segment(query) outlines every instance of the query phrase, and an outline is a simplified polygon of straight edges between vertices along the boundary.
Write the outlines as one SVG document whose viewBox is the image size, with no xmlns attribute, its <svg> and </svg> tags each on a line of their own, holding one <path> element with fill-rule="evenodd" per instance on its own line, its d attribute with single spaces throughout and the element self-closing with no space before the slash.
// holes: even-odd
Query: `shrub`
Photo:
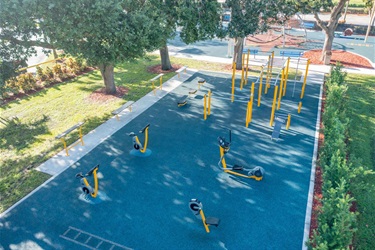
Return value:
<svg viewBox="0 0 375 250">
<path fill-rule="evenodd" d="M 43 81 L 47 79 L 46 75 L 44 74 L 43 70 L 40 66 L 36 66 L 36 78 L 41 81 Z"/>
<path fill-rule="evenodd" d="M 26 74 L 22 74 L 17 77 L 17 82 L 18 88 L 22 90 L 25 94 L 26 93 L 32 90 L 36 89 L 36 80 L 32 74 L 30 73 L 24 73 Z"/>
<path fill-rule="evenodd" d="M 67 58 L 65 62 L 67 66 L 70 70 L 72 73 L 76 74 L 80 72 L 80 68 L 79 65 L 75 59 L 71 57 Z"/>
<path fill-rule="evenodd" d="M 9 79 L 5 82 L 5 89 L 4 94 L 3 92 L 5 98 L 9 97 L 11 95 L 9 95 L 10 93 L 15 95 L 19 94 L 20 90 L 18 86 L 18 82 L 16 77 L 13 77 Z"/>
<path fill-rule="evenodd" d="M 319 227 L 313 233 L 313 237 L 308 244 L 309 249 L 349 249 L 350 243 L 351 245 L 353 235 L 356 230 L 355 224 L 356 222 L 356 212 L 350 212 L 350 207 L 354 199 L 347 194 L 346 188 L 347 184 L 345 179 L 341 178 L 336 188 L 330 187 L 323 193 L 322 206 L 318 218 Z"/>
<path fill-rule="evenodd" d="M 87 67 L 87 64 L 85 60 L 81 58 L 77 58 L 76 61 L 76 63 L 80 71 L 84 71 Z"/>
<path fill-rule="evenodd" d="M 62 68 L 60 64 L 55 64 L 52 68 L 52 72 L 53 72 L 55 79 L 56 77 L 58 78 L 63 79 L 63 74 L 64 74 L 62 70 Z"/>
<path fill-rule="evenodd" d="M 45 77 L 46 75 L 46 80 L 52 80 L 54 78 L 54 74 L 52 70 L 52 69 L 47 66 L 44 71 Z"/>
</svg>

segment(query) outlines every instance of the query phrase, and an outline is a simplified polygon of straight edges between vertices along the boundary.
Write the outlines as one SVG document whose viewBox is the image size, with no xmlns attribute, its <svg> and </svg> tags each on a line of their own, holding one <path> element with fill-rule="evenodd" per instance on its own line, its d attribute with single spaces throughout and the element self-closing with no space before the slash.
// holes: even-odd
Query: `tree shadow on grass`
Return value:
<svg viewBox="0 0 375 250">
<path fill-rule="evenodd" d="M 2 159 L 0 167 L 0 172 L 3 173 L 0 179 L 0 196 L 1 198 L 0 213 L 4 211 L 44 182 L 51 177 L 51 176 L 32 169 L 37 162 L 39 163 L 44 161 L 44 157 L 38 156 L 22 155 L 20 159 L 8 159 L 6 160 Z"/>
<path fill-rule="evenodd" d="M 11 120 L 7 120 L 2 123 L 6 126 L 0 129 L 0 149 L 9 149 L 19 151 L 26 148 L 30 148 L 35 142 L 39 142 L 44 140 L 37 137 L 40 135 L 51 134 L 46 124 L 49 119 L 47 116 L 43 115 L 41 119 L 28 123 L 23 123 L 16 118 Z"/>
</svg>

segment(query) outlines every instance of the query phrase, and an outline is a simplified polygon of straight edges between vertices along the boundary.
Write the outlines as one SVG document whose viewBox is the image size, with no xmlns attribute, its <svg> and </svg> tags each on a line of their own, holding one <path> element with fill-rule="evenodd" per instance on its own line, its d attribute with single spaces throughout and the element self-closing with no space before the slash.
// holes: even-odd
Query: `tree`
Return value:
<svg viewBox="0 0 375 250">
<path fill-rule="evenodd" d="M 227 0 L 226 3 L 231 10 L 231 20 L 228 26 L 227 32 L 230 38 L 234 38 L 235 42 L 233 62 L 236 62 L 236 69 L 242 69 L 242 53 L 245 39 L 248 35 L 252 35 L 267 31 L 273 23 L 284 23 L 291 15 L 295 14 L 296 10 L 289 0 L 270 0 L 266 1 L 256 0 Z"/>
<path fill-rule="evenodd" d="M 155 39 L 158 35 L 154 28 L 154 22 L 151 13 L 151 6 L 147 1 L 137 0 L 102 0 L 98 1 L 84 0 L 59 0 L 49 4 L 48 10 L 45 9 L 44 16 L 50 17 L 44 20 L 44 26 L 54 28 L 48 35 L 56 39 L 55 45 L 66 52 L 75 56 L 84 58 L 92 65 L 98 66 L 104 81 L 107 94 L 112 94 L 116 92 L 114 80 L 114 67 L 117 63 L 141 57 L 146 52 L 156 48 Z"/>
<path fill-rule="evenodd" d="M 116 63 L 140 57 L 146 52 L 157 48 L 154 37 L 159 37 L 154 28 L 155 24 L 152 18 L 152 6 L 149 1 L 139 0 L 58 0 L 54 1 L 44 0 L 22 0 L 16 1 L 4 0 L 0 14 L 6 18 L 1 18 L 1 38 L 6 40 L 9 44 L 15 44 L 28 48 L 32 46 L 39 46 L 52 49 L 57 48 L 64 50 L 64 52 L 77 57 L 85 58 L 90 64 L 98 67 L 103 78 L 107 94 L 112 94 L 116 92 L 114 80 L 114 67 Z M 17 13 L 23 14 L 20 18 Z"/>
<path fill-rule="evenodd" d="M 332 53 L 332 46 L 334 38 L 334 33 L 338 25 L 340 17 L 345 5 L 348 0 L 340 0 L 336 1 L 328 0 L 297 0 L 297 7 L 304 13 L 313 13 L 316 20 L 318 26 L 322 29 L 325 34 L 325 39 L 322 51 L 321 60 L 327 65 L 329 64 L 331 59 Z M 325 22 L 319 17 L 319 13 L 322 10 L 331 12 L 329 22 Z"/>
<path fill-rule="evenodd" d="M 175 0 L 151 0 L 155 11 L 153 14 L 155 19 L 159 25 L 154 28 L 158 30 L 159 38 L 159 49 L 161 60 L 162 70 L 168 70 L 172 68 L 169 57 L 169 54 L 167 44 L 167 40 L 175 36 L 178 27 L 181 28 L 180 35 L 181 39 L 187 44 L 189 44 L 197 41 L 211 39 L 220 33 L 220 24 L 221 8 L 217 0 L 203 0 L 197 1 Z"/>
</svg>

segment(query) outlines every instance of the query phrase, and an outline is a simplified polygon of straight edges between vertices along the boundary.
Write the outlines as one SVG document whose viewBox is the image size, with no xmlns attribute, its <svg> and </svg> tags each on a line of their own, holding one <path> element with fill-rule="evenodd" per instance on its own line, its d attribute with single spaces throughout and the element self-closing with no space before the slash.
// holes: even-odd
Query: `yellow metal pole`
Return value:
<svg viewBox="0 0 375 250">
<path fill-rule="evenodd" d="M 145 133 L 145 140 L 143 146 L 143 148 L 139 150 L 143 153 L 145 153 L 147 148 L 148 142 L 148 127 L 147 127 L 144 133 Z"/>
<path fill-rule="evenodd" d="M 207 112 L 209 116 L 210 114 L 210 113 L 211 107 L 210 109 L 211 105 L 211 97 L 212 93 L 210 89 L 208 92 L 208 112 Z"/>
<path fill-rule="evenodd" d="M 255 83 L 253 81 L 252 83 L 250 95 L 250 99 L 252 103 L 253 102 L 254 96 Z"/>
<path fill-rule="evenodd" d="M 154 81 L 152 81 L 152 86 L 154 95 L 156 95 L 155 86 L 154 85 Z"/>
<path fill-rule="evenodd" d="M 68 150 L 65 139 L 63 137 L 61 138 L 60 138 L 63 143 L 65 151 L 66 151 L 66 156 L 69 156 Z"/>
<path fill-rule="evenodd" d="M 207 104 L 207 98 L 205 93 L 204 98 L 204 120 L 206 120 L 207 116 L 206 112 Z"/>
<path fill-rule="evenodd" d="M 80 126 L 79 129 L 79 135 L 82 147 L 83 145 L 84 147 L 84 144 L 82 132 L 82 126 Z"/>
<path fill-rule="evenodd" d="M 245 67 L 244 63 L 245 59 L 245 54 L 242 54 L 242 70 L 241 75 L 240 90 L 244 89 L 243 88 L 243 85 L 245 80 L 244 79 L 244 71 Z"/>
<path fill-rule="evenodd" d="M 253 102 L 251 101 L 249 101 L 247 106 L 247 110 L 246 123 L 246 127 L 248 127 L 248 124 L 251 122 L 252 118 L 252 110 Z"/>
<path fill-rule="evenodd" d="M 259 85 L 258 94 L 258 107 L 260 106 L 261 102 L 262 87 L 263 73 L 263 66 L 261 66 L 261 72 Z"/>
<path fill-rule="evenodd" d="M 250 102 L 249 100 L 247 107 L 246 113 L 245 126 L 248 127 L 249 121 L 249 114 Z"/>
<path fill-rule="evenodd" d="M 223 148 L 219 146 L 220 150 L 220 153 L 222 165 L 225 172 L 227 171 L 227 168 L 225 159 L 224 155 L 225 153 Z"/>
<path fill-rule="evenodd" d="M 211 232 L 210 231 L 208 225 L 207 226 L 206 221 L 204 213 L 202 209 L 200 209 L 200 213 L 203 224 L 207 233 Z"/>
<path fill-rule="evenodd" d="M 160 90 L 162 90 L 162 76 L 160 76 Z"/>
<path fill-rule="evenodd" d="M 279 96 L 278 97 L 277 110 L 281 109 L 280 108 L 281 101 L 282 95 L 283 82 L 284 74 L 284 68 L 282 71 L 282 76 L 280 82 Z"/>
<path fill-rule="evenodd" d="M 268 60 L 267 70 L 266 79 L 265 94 L 269 93 L 268 92 L 268 88 L 270 87 L 269 81 L 270 83 L 270 79 L 271 63 L 271 55 L 269 55 Z"/>
<path fill-rule="evenodd" d="M 246 68 L 245 81 L 245 85 L 247 85 L 248 81 L 248 76 L 249 62 L 250 55 L 250 51 L 248 48 L 247 55 L 247 59 Z"/>
<path fill-rule="evenodd" d="M 301 100 L 304 96 L 304 94 L 306 83 L 308 72 L 309 65 L 310 63 L 310 59 L 307 60 L 307 61 L 305 73 L 304 77 L 304 81 L 302 87 L 300 98 Z"/>
<path fill-rule="evenodd" d="M 298 109 L 298 113 L 302 112 L 301 111 L 302 106 L 302 102 L 299 102 Z"/>
<path fill-rule="evenodd" d="M 270 121 L 270 125 L 272 128 L 274 117 L 276 103 L 276 99 L 278 90 L 278 86 L 276 85 L 275 84 L 274 95 L 273 101 L 271 114 Z"/>
<path fill-rule="evenodd" d="M 284 81 L 283 97 L 284 95 L 285 97 L 287 84 L 288 78 L 289 69 L 290 61 L 290 57 L 288 57 L 287 63 L 286 70 L 284 78 L 285 78 Z"/>
<path fill-rule="evenodd" d="M 98 185 L 97 170 L 99 169 L 95 168 L 97 169 L 94 169 L 93 173 L 94 183 L 94 193 L 93 193 L 90 195 L 94 198 L 96 198 L 98 191 Z"/>
<path fill-rule="evenodd" d="M 288 130 L 290 126 L 291 118 L 291 114 L 288 114 L 287 122 L 286 126 L 286 130 Z"/>
<path fill-rule="evenodd" d="M 232 94 L 231 98 L 231 102 L 234 102 L 235 84 L 235 76 L 236 66 L 236 62 L 234 62 L 233 65 L 232 80 L 232 85 L 231 96 Z"/>
</svg>

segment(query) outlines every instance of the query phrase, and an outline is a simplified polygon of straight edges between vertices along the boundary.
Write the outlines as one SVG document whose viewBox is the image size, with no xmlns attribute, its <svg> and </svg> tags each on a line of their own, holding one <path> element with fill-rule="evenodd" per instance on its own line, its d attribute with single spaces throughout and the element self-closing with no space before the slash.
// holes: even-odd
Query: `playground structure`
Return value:
<svg viewBox="0 0 375 250">
<path fill-rule="evenodd" d="M 197 199 L 191 199 L 189 203 L 189 207 L 192 212 L 196 217 L 198 219 L 202 220 L 204 226 L 207 233 L 210 233 L 209 226 L 213 226 L 218 227 L 220 223 L 220 219 L 213 217 L 205 217 L 205 215 L 203 211 L 203 204 Z"/>
<path fill-rule="evenodd" d="M 265 75 L 265 79 L 264 95 L 266 95 L 271 87 L 272 85 L 274 88 L 273 99 L 271 107 L 270 124 L 271 128 L 273 126 L 275 117 L 275 112 L 280 110 L 282 98 L 286 95 L 290 70 L 292 70 L 294 65 L 295 71 L 294 83 L 292 95 L 293 98 L 296 90 L 296 83 L 302 83 L 300 98 L 301 99 L 298 103 L 298 113 L 301 113 L 302 104 L 307 78 L 310 61 L 300 58 L 301 52 L 281 54 L 290 55 L 286 58 L 282 57 L 281 60 L 276 61 L 273 52 L 271 52 L 266 63 L 260 66 L 260 73 L 255 82 L 252 82 L 249 92 L 249 96 L 247 100 L 240 100 L 238 96 L 236 102 L 244 102 L 247 106 L 246 111 L 245 126 L 248 127 L 252 120 L 252 116 L 255 91 L 255 85 L 258 84 L 257 99 L 257 107 L 260 107 L 263 93 L 263 79 Z M 250 50 L 247 50 L 248 54 L 243 54 L 242 61 L 242 68 L 240 84 L 240 92 L 248 82 L 248 73 Z M 203 111 L 204 121 L 211 113 L 211 99 L 222 99 L 229 100 L 223 97 L 213 96 L 211 90 L 208 90 L 208 93 L 203 96 Z M 235 82 L 236 76 L 235 72 L 236 64 L 234 61 L 233 65 L 231 94 L 230 92 L 230 101 L 234 103 L 236 98 L 235 91 Z M 306 62 L 303 81 L 297 81 L 297 78 L 302 62 Z M 184 96 L 182 100 L 178 102 L 178 107 L 186 105 L 187 101 L 191 93 L 196 93 L 196 91 L 192 92 L 189 92 L 189 95 Z M 289 129 L 291 118 L 291 111 L 287 110 L 288 124 L 287 129 Z M 275 78 L 271 78 L 277 68 L 279 69 Z M 290 56 L 297 56 L 296 60 Z M 282 127 L 281 126 L 277 126 L 276 130 Z M 202 85 L 198 83 L 198 89 Z"/>
<path fill-rule="evenodd" d="M 302 84 L 301 89 L 300 100 L 298 103 L 298 113 L 301 113 L 302 104 L 302 100 L 304 96 L 310 60 L 301 58 L 302 53 L 299 51 L 281 51 L 280 54 L 283 57 L 275 59 L 274 52 L 270 52 L 267 59 L 260 67 L 260 73 L 258 79 L 251 85 L 249 100 L 247 104 L 246 119 L 245 123 L 247 128 L 252 118 L 254 95 L 254 84 L 258 84 L 258 91 L 257 106 L 260 107 L 262 98 L 263 88 L 263 78 L 265 78 L 264 94 L 266 95 L 272 84 L 274 87 L 273 101 L 271 106 L 270 125 L 272 128 L 274 121 L 276 110 L 280 110 L 282 98 L 286 95 L 289 77 L 289 73 L 294 67 L 295 71 L 295 74 L 292 95 L 294 97 L 297 82 Z M 255 53 L 254 56 L 255 59 L 255 54 L 259 54 L 259 51 L 248 49 L 243 51 L 248 53 L 243 53 L 242 60 L 242 67 L 240 85 L 240 91 L 247 84 L 248 72 L 251 52 Z M 235 102 L 235 73 L 236 63 L 234 62 L 232 66 L 233 67 L 232 76 L 231 102 Z M 298 81 L 297 78 L 304 64 L 304 76 L 303 81 Z M 278 68 L 279 70 L 275 78 L 273 80 L 272 76 Z M 289 115 L 288 122 L 289 122 L 288 129 L 290 125 L 290 113 Z M 258 60 L 255 65 L 258 65 L 262 61 Z"/>
<path fill-rule="evenodd" d="M 148 131 L 150 124 L 148 124 L 138 132 L 144 134 L 144 143 L 142 144 L 139 139 L 137 135 L 133 132 L 126 134 L 131 137 L 132 137 L 133 148 L 131 152 L 131 154 L 138 156 L 148 156 L 151 154 L 151 150 L 149 149 L 147 149 L 148 143 Z"/>
<path fill-rule="evenodd" d="M 99 164 L 95 166 L 89 171 L 84 175 L 81 173 L 76 174 L 76 178 L 79 179 L 80 179 L 81 187 L 81 188 L 83 192 L 86 196 L 90 194 L 92 196 L 90 197 L 96 198 L 98 193 L 98 181 L 97 172 L 99 168 Z M 88 176 L 93 176 L 94 186 L 93 188 L 89 183 L 87 179 Z"/>
<path fill-rule="evenodd" d="M 218 164 L 220 166 L 221 164 L 224 171 L 224 172 L 238 176 L 246 178 L 250 178 L 254 179 L 258 181 L 262 180 L 265 173 L 264 169 L 263 168 L 258 166 L 254 168 L 250 169 L 248 169 L 244 167 L 239 165 L 235 165 L 231 166 L 226 164 L 225 155 L 225 154 L 229 152 L 231 143 L 231 130 L 229 130 L 229 135 L 230 141 L 228 142 L 222 137 L 218 137 L 218 142 L 220 150 L 220 156 L 221 156 L 220 160 Z"/>
</svg>

